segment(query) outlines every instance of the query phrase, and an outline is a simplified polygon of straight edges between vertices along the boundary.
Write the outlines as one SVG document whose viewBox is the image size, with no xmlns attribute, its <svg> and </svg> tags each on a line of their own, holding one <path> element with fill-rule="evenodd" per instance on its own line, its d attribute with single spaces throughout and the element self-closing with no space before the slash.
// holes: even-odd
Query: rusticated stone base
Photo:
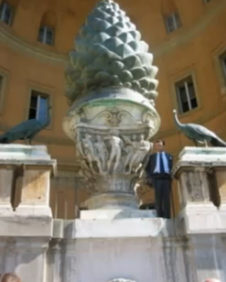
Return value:
<svg viewBox="0 0 226 282">
<path fill-rule="evenodd" d="M 89 186 L 89 190 L 92 194 L 92 198 L 87 201 L 87 205 L 88 209 L 109 209 L 123 207 L 130 207 L 138 209 L 138 204 L 135 198 L 134 186 L 143 171 L 146 160 L 152 149 L 152 145 L 149 140 L 157 132 L 160 125 L 160 118 L 154 106 L 143 95 L 127 87 L 123 88 L 107 87 L 102 89 L 98 89 L 87 92 L 85 96 L 80 99 L 75 101 L 69 110 L 63 122 L 63 126 L 66 133 L 76 144 L 76 149 L 77 157 L 81 162 L 81 170 Z M 102 192 L 104 196 L 99 196 Z"/>
</svg>

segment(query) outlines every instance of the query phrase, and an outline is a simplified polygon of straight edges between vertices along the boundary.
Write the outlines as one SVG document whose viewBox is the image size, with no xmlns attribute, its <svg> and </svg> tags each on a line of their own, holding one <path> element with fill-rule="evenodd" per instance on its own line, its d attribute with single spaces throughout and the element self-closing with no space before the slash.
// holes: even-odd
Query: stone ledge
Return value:
<svg viewBox="0 0 226 282">
<path fill-rule="evenodd" d="M 183 220 L 184 226 L 184 232 L 187 234 L 207 234 L 226 233 L 226 209 L 224 205 L 218 209 L 212 204 L 208 204 L 202 203 L 204 204 L 188 204 L 181 212 L 179 216 L 180 219 Z"/>
<path fill-rule="evenodd" d="M 86 220 L 104 219 L 115 220 L 123 218 L 156 218 L 156 211 L 154 210 L 141 210 L 130 208 L 125 208 L 123 209 L 109 209 L 89 210 L 81 211 L 80 214 L 80 218 Z"/>
<path fill-rule="evenodd" d="M 0 147 L 0 166 L 19 166 L 23 165 L 29 167 L 29 166 L 44 167 L 51 167 L 51 169 L 54 175 L 56 174 L 56 164 L 57 164 L 56 160 L 52 160 L 50 155 L 49 155 L 47 151 L 47 147 L 43 145 L 39 146 L 35 146 L 18 144 L 1 144 Z"/>
<path fill-rule="evenodd" d="M 174 224 L 173 220 L 169 220 L 158 218 L 141 218 L 137 219 L 133 218 L 133 219 L 107 220 L 85 220 L 77 219 L 73 221 L 64 221 L 64 226 L 62 226 L 64 235 L 64 239 L 78 239 L 101 238 L 135 238 L 154 237 L 161 237 L 174 236 Z"/>
<path fill-rule="evenodd" d="M 226 163 L 226 150 L 225 148 L 211 147 L 185 147 L 181 152 L 179 155 L 179 159 L 182 161 L 191 161 L 189 160 L 198 161 L 206 161 L 204 162 L 212 161 L 216 161 L 214 162 L 221 161 L 225 161 Z"/>
<path fill-rule="evenodd" d="M 180 174 L 181 170 L 196 170 L 196 171 L 200 170 L 205 171 L 212 168 L 217 167 L 226 167 L 226 149 L 224 148 L 216 148 L 210 147 L 212 148 L 200 147 L 185 147 L 179 155 L 179 159 L 177 163 L 175 165 L 172 171 L 172 173 L 176 178 Z"/>
<path fill-rule="evenodd" d="M 31 216 L 27 215 L 25 216 L 19 215 L 15 212 L 8 213 L 8 215 L 4 214 L 2 215 L 0 212 L 0 237 L 48 237 L 48 238 L 52 236 L 52 229 L 53 222 L 51 217 L 47 216 Z"/>
<path fill-rule="evenodd" d="M 37 146 L 18 144 L 1 144 L 0 147 L 0 159 L 7 160 L 51 160 L 51 158 L 47 151 L 47 147 L 44 145 L 35 145 Z"/>
</svg>

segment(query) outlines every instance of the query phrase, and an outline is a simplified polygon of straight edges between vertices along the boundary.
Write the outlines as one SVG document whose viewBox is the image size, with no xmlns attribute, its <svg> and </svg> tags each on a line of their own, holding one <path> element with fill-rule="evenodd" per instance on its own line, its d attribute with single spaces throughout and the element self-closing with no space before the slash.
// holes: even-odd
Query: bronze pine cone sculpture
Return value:
<svg viewBox="0 0 226 282">
<path fill-rule="evenodd" d="M 70 62 L 69 67 L 66 72 L 66 76 L 68 82 L 66 94 L 70 104 L 80 97 L 86 95 L 91 91 L 99 88 L 114 87 L 121 87 L 133 89 L 152 101 L 154 101 L 158 94 L 156 90 L 158 82 L 155 78 L 159 68 L 152 65 L 153 55 L 148 52 L 148 44 L 141 40 L 141 35 L 135 26 L 121 9 L 118 4 L 111 0 L 102 0 L 96 6 L 92 12 L 88 17 L 79 34 L 75 42 L 75 51 L 70 53 Z"/>
</svg>

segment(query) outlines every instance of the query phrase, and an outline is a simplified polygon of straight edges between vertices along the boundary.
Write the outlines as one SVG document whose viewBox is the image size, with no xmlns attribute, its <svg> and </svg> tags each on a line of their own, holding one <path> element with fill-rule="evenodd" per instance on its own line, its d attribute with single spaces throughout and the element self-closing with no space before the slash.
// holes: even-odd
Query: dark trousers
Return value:
<svg viewBox="0 0 226 282">
<path fill-rule="evenodd" d="M 153 176 L 153 184 L 155 192 L 155 201 L 156 209 L 158 217 L 166 218 L 170 218 L 171 210 L 170 199 L 171 201 L 171 178 L 169 177 L 161 178 Z"/>
</svg>

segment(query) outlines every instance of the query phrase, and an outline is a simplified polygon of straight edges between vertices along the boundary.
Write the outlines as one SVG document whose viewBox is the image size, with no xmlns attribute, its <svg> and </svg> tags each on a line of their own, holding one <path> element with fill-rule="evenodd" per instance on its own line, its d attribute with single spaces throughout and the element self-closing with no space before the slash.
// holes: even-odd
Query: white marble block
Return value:
<svg viewBox="0 0 226 282">
<path fill-rule="evenodd" d="M 226 199 L 225 195 L 226 189 L 226 179 L 225 175 L 226 171 L 226 148 L 203 148 L 185 147 L 183 151 L 180 153 L 178 161 L 174 168 L 174 175 L 178 180 L 178 190 L 180 198 L 180 209 L 181 207 L 180 217 L 184 220 L 187 233 L 202 233 L 206 232 L 211 233 L 226 231 L 226 215 L 225 210 Z"/>
</svg>

